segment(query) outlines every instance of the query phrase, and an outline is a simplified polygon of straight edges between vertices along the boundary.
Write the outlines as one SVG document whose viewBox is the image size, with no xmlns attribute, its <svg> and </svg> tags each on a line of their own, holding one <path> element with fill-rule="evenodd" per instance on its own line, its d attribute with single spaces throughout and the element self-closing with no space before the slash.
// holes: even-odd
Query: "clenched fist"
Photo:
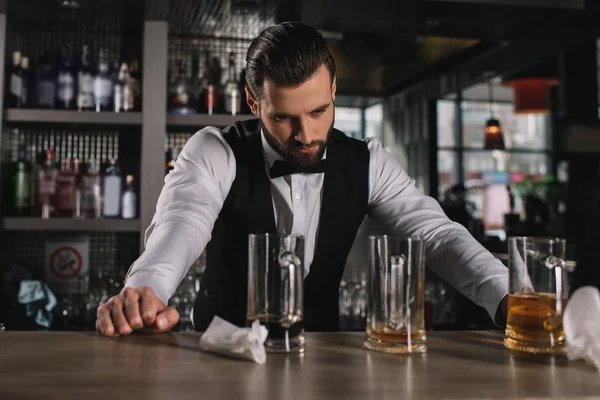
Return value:
<svg viewBox="0 0 600 400">
<path fill-rule="evenodd" d="M 117 336 L 130 334 L 134 331 L 155 332 L 166 332 L 171 330 L 179 321 L 179 314 L 174 308 L 168 307 L 157 297 L 151 288 L 147 287 L 140 288 L 124 288 L 121 293 L 113 297 L 98 308 L 97 313 L 96 327 L 97 331 L 107 336 Z"/>
</svg>

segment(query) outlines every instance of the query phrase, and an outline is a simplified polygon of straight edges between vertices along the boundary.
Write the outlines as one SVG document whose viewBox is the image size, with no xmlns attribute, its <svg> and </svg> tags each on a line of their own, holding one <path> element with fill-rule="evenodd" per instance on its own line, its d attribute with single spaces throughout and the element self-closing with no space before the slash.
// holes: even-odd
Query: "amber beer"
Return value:
<svg viewBox="0 0 600 400">
<path fill-rule="evenodd" d="M 387 327 L 384 327 L 376 330 L 369 328 L 367 330 L 367 335 L 372 338 L 378 340 L 382 341 L 389 342 L 413 343 L 422 341 L 425 337 L 425 331 L 423 330 L 414 331 L 409 334 L 406 330 L 394 330 Z"/>
<path fill-rule="evenodd" d="M 506 346 L 511 349 L 539 353 L 564 353 L 565 337 L 562 322 L 562 315 L 557 315 L 556 309 L 556 295 L 552 293 L 519 293 L 509 295 L 508 302 L 508 315 L 506 333 Z"/>
<path fill-rule="evenodd" d="M 507 324 L 505 332 L 504 344 L 506 348 L 529 353 L 552 354 L 565 354 L 565 337 L 562 325 L 562 316 L 568 297 L 567 275 L 565 254 L 566 250 L 566 240 L 559 238 L 509 237 L 508 242 L 508 248 L 509 290 Z"/>
</svg>

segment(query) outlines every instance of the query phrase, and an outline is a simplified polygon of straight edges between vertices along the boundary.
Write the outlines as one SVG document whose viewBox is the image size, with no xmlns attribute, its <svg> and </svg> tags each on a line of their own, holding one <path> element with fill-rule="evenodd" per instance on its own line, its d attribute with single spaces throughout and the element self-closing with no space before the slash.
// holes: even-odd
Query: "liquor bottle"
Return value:
<svg viewBox="0 0 600 400">
<path fill-rule="evenodd" d="M 222 105 L 222 98 L 223 94 L 222 85 L 222 68 L 219 59 L 216 57 L 212 57 L 210 66 L 209 81 L 209 86 L 213 86 L 213 114 L 224 112 Z"/>
<path fill-rule="evenodd" d="M 41 55 L 40 60 L 40 65 L 37 71 L 36 78 L 36 103 L 39 108 L 54 108 L 56 96 L 56 78 L 55 71 L 48 59 L 46 55 Z"/>
<path fill-rule="evenodd" d="M 120 168 L 115 159 L 111 159 L 108 166 L 105 171 L 103 178 L 103 189 L 102 216 L 105 218 L 120 218 L 120 208 L 122 188 L 121 173 Z"/>
<path fill-rule="evenodd" d="M 22 57 L 21 64 L 21 75 L 22 83 L 20 105 L 19 103 L 18 107 L 29 107 L 31 84 L 30 86 L 31 79 L 29 67 L 29 57 Z"/>
<path fill-rule="evenodd" d="M 191 74 L 190 86 L 189 91 L 190 99 L 189 103 L 191 108 L 192 108 L 197 112 L 199 112 L 199 100 L 198 93 L 200 66 L 199 60 L 197 52 L 192 53 L 191 69 L 192 75 Z"/>
<path fill-rule="evenodd" d="M 228 78 L 224 88 L 224 98 L 223 96 L 225 102 L 224 106 L 225 112 L 234 116 L 240 113 L 241 103 L 241 95 L 239 85 L 236 80 L 235 61 L 235 54 L 230 52 L 229 59 L 229 63 Z"/>
<path fill-rule="evenodd" d="M 79 111 L 90 111 L 94 110 L 94 95 L 95 75 L 95 71 L 92 65 L 90 52 L 88 44 L 83 46 L 83 47 L 78 75 L 78 84 L 77 107 Z"/>
<path fill-rule="evenodd" d="M 251 114 L 251 111 L 247 103 L 247 98 L 246 91 L 245 89 L 247 84 L 246 77 L 246 69 L 243 69 L 241 73 L 240 74 L 240 80 L 239 78 L 240 85 L 241 101 L 240 114 L 245 114 L 243 115 Z"/>
<path fill-rule="evenodd" d="M 194 98 L 195 107 L 198 113 L 202 113 L 204 114 L 208 112 L 206 108 L 206 101 L 203 97 L 207 92 L 207 80 L 206 73 L 205 64 L 200 63 L 198 58 L 195 58 L 195 62 L 198 64 L 193 65 L 192 72 L 192 94 Z"/>
<path fill-rule="evenodd" d="M 7 75 L 9 82 L 6 101 L 7 102 L 6 106 L 10 108 L 19 107 L 21 102 L 22 94 L 21 60 L 21 52 L 16 51 L 12 53 L 12 64 Z"/>
<path fill-rule="evenodd" d="M 97 162 L 94 160 L 90 160 L 87 164 L 86 172 L 82 175 L 80 184 L 81 202 L 80 206 L 81 208 L 81 217 L 88 219 L 96 219 L 100 217 L 101 193 L 99 170 Z"/>
<path fill-rule="evenodd" d="M 192 99 L 191 84 L 188 78 L 185 66 L 182 60 L 178 60 L 178 68 L 177 75 L 170 88 L 169 87 L 170 99 L 170 112 L 173 114 L 184 115 L 188 115 L 196 113 L 195 108 L 191 105 Z"/>
<path fill-rule="evenodd" d="M 20 146 L 18 152 L 18 158 L 16 162 L 11 164 L 7 169 L 5 197 L 7 210 L 7 215 L 18 216 L 26 216 L 30 215 L 32 204 L 33 206 L 33 196 L 31 184 L 32 178 L 32 166 L 28 159 L 28 152 L 26 146 Z"/>
<path fill-rule="evenodd" d="M 99 55 L 98 73 L 96 76 L 94 84 L 94 95 L 95 107 L 97 112 L 110 110 L 113 91 L 113 83 L 110 74 L 110 66 L 108 53 L 106 49 L 101 49 Z"/>
<path fill-rule="evenodd" d="M 205 53 L 204 76 L 206 80 L 206 84 L 203 86 L 202 99 L 201 104 L 204 112 L 209 115 L 213 115 L 215 112 L 215 106 L 217 103 L 217 98 L 218 93 L 215 86 L 215 79 L 211 61 L 210 54 L 207 50 Z"/>
<path fill-rule="evenodd" d="M 115 62 L 113 69 L 113 104 L 114 112 L 118 113 L 124 110 L 124 88 L 129 75 L 129 70 L 127 64 L 123 62 L 119 67 L 118 62 Z"/>
<path fill-rule="evenodd" d="M 135 219 L 137 216 L 137 196 L 135 192 L 133 183 L 134 179 L 133 175 L 127 175 L 126 180 L 127 187 L 122 197 L 122 219 Z"/>
<path fill-rule="evenodd" d="M 73 173 L 75 177 L 75 207 L 73 215 L 74 218 L 81 218 L 81 161 L 76 157 L 73 161 Z"/>
<path fill-rule="evenodd" d="M 55 153 L 53 149 L 47 149 L 45 153 L 45 161 L 43 166 L 38 171 L 38 186 L 37 190 L 38 194 L 38 206 L 41 212 L 41 217 L 46 219 L 51 217 L 54 211 L 53 208 L 53 199 L 55 195 L 58 172 L 59 172 L 55 165 L 54 160 Z"/>
<path fill-rule="evenodd" d="M 57 72 L 57 104 L 59 108 L 70 109 L 74 107 L 75 93 L 75 74 L 72 53 L 70 46 L 67 45 L 62 48 L 62 57 L 60 66 Z"/>
<path fill-rule="evenodd" d="M 129 70 L 129 74 L 125 82 L 124 90 L 123 95 L 124 96 L 123 109 L 125 111 L 134 111 L 140 109 L 141 83 L 139 72 L 138 61 L 134 60 L 130 62 Z"/>
<path fill-rule="evenodd" d="M 54 215 L 58 217 L 73 217 L 75 213 L 77 188 L 77 181 L 73 166 L 73 162 L 69 159 L 64 159 L 61 164 L 61 168 L 56 180 L 56 192 L 54 206 L 55 211 Z"/>
</svg>

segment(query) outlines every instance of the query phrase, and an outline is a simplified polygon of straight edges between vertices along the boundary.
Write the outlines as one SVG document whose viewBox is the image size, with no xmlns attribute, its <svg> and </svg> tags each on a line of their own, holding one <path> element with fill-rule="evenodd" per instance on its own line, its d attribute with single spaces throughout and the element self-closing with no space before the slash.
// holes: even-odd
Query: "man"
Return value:
<svg viewBox="0 0 600 400">
<path fill-rule="evenodd" d="M 299 23 L 284 23 L 266 29 L 250 45 L 247 55 L 247 103 L 257 119 L 235 124 L 222 131 L 211 127 L 204 128 L 188 141 L 165 182 L 152 223 L 146 233 L 146 250 L 130 268 L 123 291 L 98 308 L 96 328 L 105 335 L 124 335 L 136 330 L 167 331 L 177 324 L 179 316 L 175 310 L 165 306 L 190 266 L 206 247 L 207 265 L 194 309 L 194 324 L 197 331 L 205 330 L 215 314 L 241 326 L 245 322 L 247 287 L 247 238 L 249 233 L 276 232 L 298 233 L 305 236 L 305 325 L 307 330 L 336 330 L 338 322 L 338 288 L 346 260 L 358 229 L 366 214 L 382 222 L 396 235 L 419 235 L 425 237 L 429 267 L 494 317 L 502 314 L 500 305 L 508 292 L 507 269 L 475 241 L 463 227 L 450 221 L 435 200 L 422 194 L 393 157 L 385 151 L 378 140 L 357 141 L 333 129 L 336 86 L 335 63 L 322 37 L 315 29 Z"/>
</svg>

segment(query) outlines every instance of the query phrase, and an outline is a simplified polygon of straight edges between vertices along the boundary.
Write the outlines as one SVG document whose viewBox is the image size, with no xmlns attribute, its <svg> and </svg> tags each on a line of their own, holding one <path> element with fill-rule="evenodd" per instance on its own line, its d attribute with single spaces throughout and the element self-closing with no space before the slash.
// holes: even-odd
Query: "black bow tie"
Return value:
<svg viewBox="0 0 600 400">
<path fill-rule="evenodd" d="M 270 170 L 270 175 L 271 179 L 293 174 L 296 173 L 324 173 L 325 171 L 326 160 L 322 160 L 315 165 L 306 167 L 295 167 L 281 160 L 276 160 Z"/>
</svg>

